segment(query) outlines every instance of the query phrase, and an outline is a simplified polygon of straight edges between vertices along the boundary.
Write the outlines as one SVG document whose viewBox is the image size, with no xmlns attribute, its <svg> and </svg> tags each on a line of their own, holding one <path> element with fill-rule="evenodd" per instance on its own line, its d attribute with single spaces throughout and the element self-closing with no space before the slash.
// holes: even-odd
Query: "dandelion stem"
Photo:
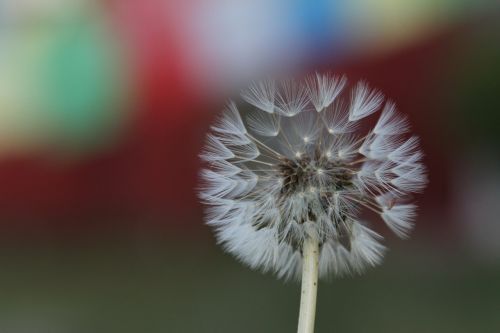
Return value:
<svg viewBox="0 0 500 333">
<path fill-rule="evenodd" d="M 298 333 L 313 333 L 314 329 L 318 281 L 318 271 L 319 251 L 319 247 L 317 239 L 312 237 L 308 237 L 304 240 L 303 249 L 303 262 L 302 277 L 301 298 L 298 325 Z"/>
</svg>

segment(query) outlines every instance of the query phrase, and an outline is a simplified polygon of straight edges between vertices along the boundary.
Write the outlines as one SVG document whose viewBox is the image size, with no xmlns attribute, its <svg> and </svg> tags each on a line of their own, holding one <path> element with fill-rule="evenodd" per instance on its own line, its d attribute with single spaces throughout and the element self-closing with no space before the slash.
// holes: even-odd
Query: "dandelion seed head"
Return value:
<svg viewBox="0 0 500 333">
<path fill-rule="evenodd" d="M 399 237 L 406 238 L 413 227 L 417 206 L 411 203 L 411 194 L 423 190 L 427 180 L 417 137 L 407 135 L 410 129 L 407 118 L 397 112 L 395 104 L 391 101 L 384 102 L 384 96 L 364 82 L 357 83 L 349 93 L 344 91 L 347 84 L 346 77 L 316 74 L 301 81 L 274 82 L 270 80 L 253 84 L 243 92 L 241 106 L 231 101 L 224 112 L 216 119 L 200 156 L 206 165 L 201 174 L 200 197 L 206 206 L 206 222 L 215 229 L 217 238 L 224 248 L 250 267 L 273 272 L 280 278 L 300 278 L 303 242 L 306 237 L 317 237 L 320 246 L 319 269 L 321 277 L 361 272 L 366 268 L 381 263 L 385 248 L 381 243 L 382 237 L 360 219 L 364 211 L 379 215 L 378 222 L 383 223 Z M 363 132 L 360 123 L 374 116 L 382 109 L 373 129 Z"/>
</svg>

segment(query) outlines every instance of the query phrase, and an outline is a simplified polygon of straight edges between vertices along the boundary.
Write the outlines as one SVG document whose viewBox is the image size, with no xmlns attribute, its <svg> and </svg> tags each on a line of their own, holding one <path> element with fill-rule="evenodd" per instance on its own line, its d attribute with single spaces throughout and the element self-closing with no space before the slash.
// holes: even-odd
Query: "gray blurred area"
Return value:
<svg viewBox="0 0 500 333">
<path fill-rule="evenodd" d="M 2 273 L 0 277 L 0 333 L 43 333 L 92 332 L 99 333 L 152 332 L 293 332 L 296 328 L 299 299 L 299 284 L 295 282 L 284 282 L 243 267 L 213 244 L 210 237 L 200 236 L 197 241 L 156 243 L 148 242 L 136 247 L 103 245 L 62 251 L 58 249 L 22 252 L 4 249 L 0 258 Z M 498 302 L 500 295 L 500 267 L 478 263 L 463 253 L 443 255 L 444 251 L 431 246 L 421 239 L 389 252 L 383 266 L 370 270 L 362 276 L 320 282 L 316 332 L 500 332 L 500 322 Z"/>
</svg>

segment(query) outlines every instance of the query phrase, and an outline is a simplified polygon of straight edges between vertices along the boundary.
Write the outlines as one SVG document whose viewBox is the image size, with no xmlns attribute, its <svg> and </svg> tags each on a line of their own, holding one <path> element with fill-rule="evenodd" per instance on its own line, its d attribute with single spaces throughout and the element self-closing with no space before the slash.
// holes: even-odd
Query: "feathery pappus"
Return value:
<svg viewBox="0 0 500 333">
<path fill-rule="evenodd" d="M 381 262 L 385 249 L 381 243 L 382 237 L 359 219 L 364 210 L 374 212 L 399 237 L 406 238 L 413 225 L 417 207 L 412 201 L 412 193 L 422 192 L 427 182 L 426 169 L 422 162 L 423 154 L 419 147 L 419 138 L 409 135 L 410 127 L 406 117 L 397 112 L 395 104 L 362 80 L 346 93 L 347 78 L 326 74 L 316 74 L 299 81 L 288 80 L 280 81 L 267 80 L 253 84 L 241 93 L 241 106 L 231 100 L 224 111 L 214 122 L 201 155 L 206 167 L 201 172 L 200 198 L 206 206 L 206 223 L 215 228 L 217 238 L 226 250 L 251 267 L 273 272 L 280 278 L 300 278 L 302 266 L 302 245 L 306 237 L 315 237 L 319 244 L 319 276 L 324 277 L 334 274 L 358 273 Z M 381 110 L 371 129 L 364 129 L 363 122 Z"/>
</svg>

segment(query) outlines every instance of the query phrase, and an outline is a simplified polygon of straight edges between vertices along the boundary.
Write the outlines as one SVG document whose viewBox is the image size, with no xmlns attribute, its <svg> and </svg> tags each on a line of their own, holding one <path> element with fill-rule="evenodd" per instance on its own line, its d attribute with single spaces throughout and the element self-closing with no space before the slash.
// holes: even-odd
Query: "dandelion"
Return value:
<svg viewBox="0 0 500 333">
<path fill-rule="evenodd" d="M 382 237 L 359 219 L 366 212 L 378 215 L 383 223 L 399 237 L 406 238 L 412 229 L 417 207 L 411 201 L 412 194 L 423 190 L 427 180 L 418 138 L 409 134 L 409 124 L 407 118 L 397 112 L 395 104 L 364 82 L 357 83 L 349 93 L 343 93 L 347 83 L 345 77 L 315 74 L 302 81 L 267 81 L 253 84 L 241 94 L 242 106 L 230 101 L 226 109 L 213 125 L 201 157 L 207 166 L 201 173 L 200 198 L 206 204 L 206 223 L 214 228 L 218 240 L 227 251 L 252 268 L 275 273 L 280 278 L 302 278 L 301 308 L 299 315 L 299 332 L 313 332 L 318 277 L 358 273 L 381 262 L 385 248 L 381 243 Z M 370 119 L 375 125 L 365 131 L 366 126 Z M 378 120 L 372 116 L 381 109 Z"/>
</svg>

